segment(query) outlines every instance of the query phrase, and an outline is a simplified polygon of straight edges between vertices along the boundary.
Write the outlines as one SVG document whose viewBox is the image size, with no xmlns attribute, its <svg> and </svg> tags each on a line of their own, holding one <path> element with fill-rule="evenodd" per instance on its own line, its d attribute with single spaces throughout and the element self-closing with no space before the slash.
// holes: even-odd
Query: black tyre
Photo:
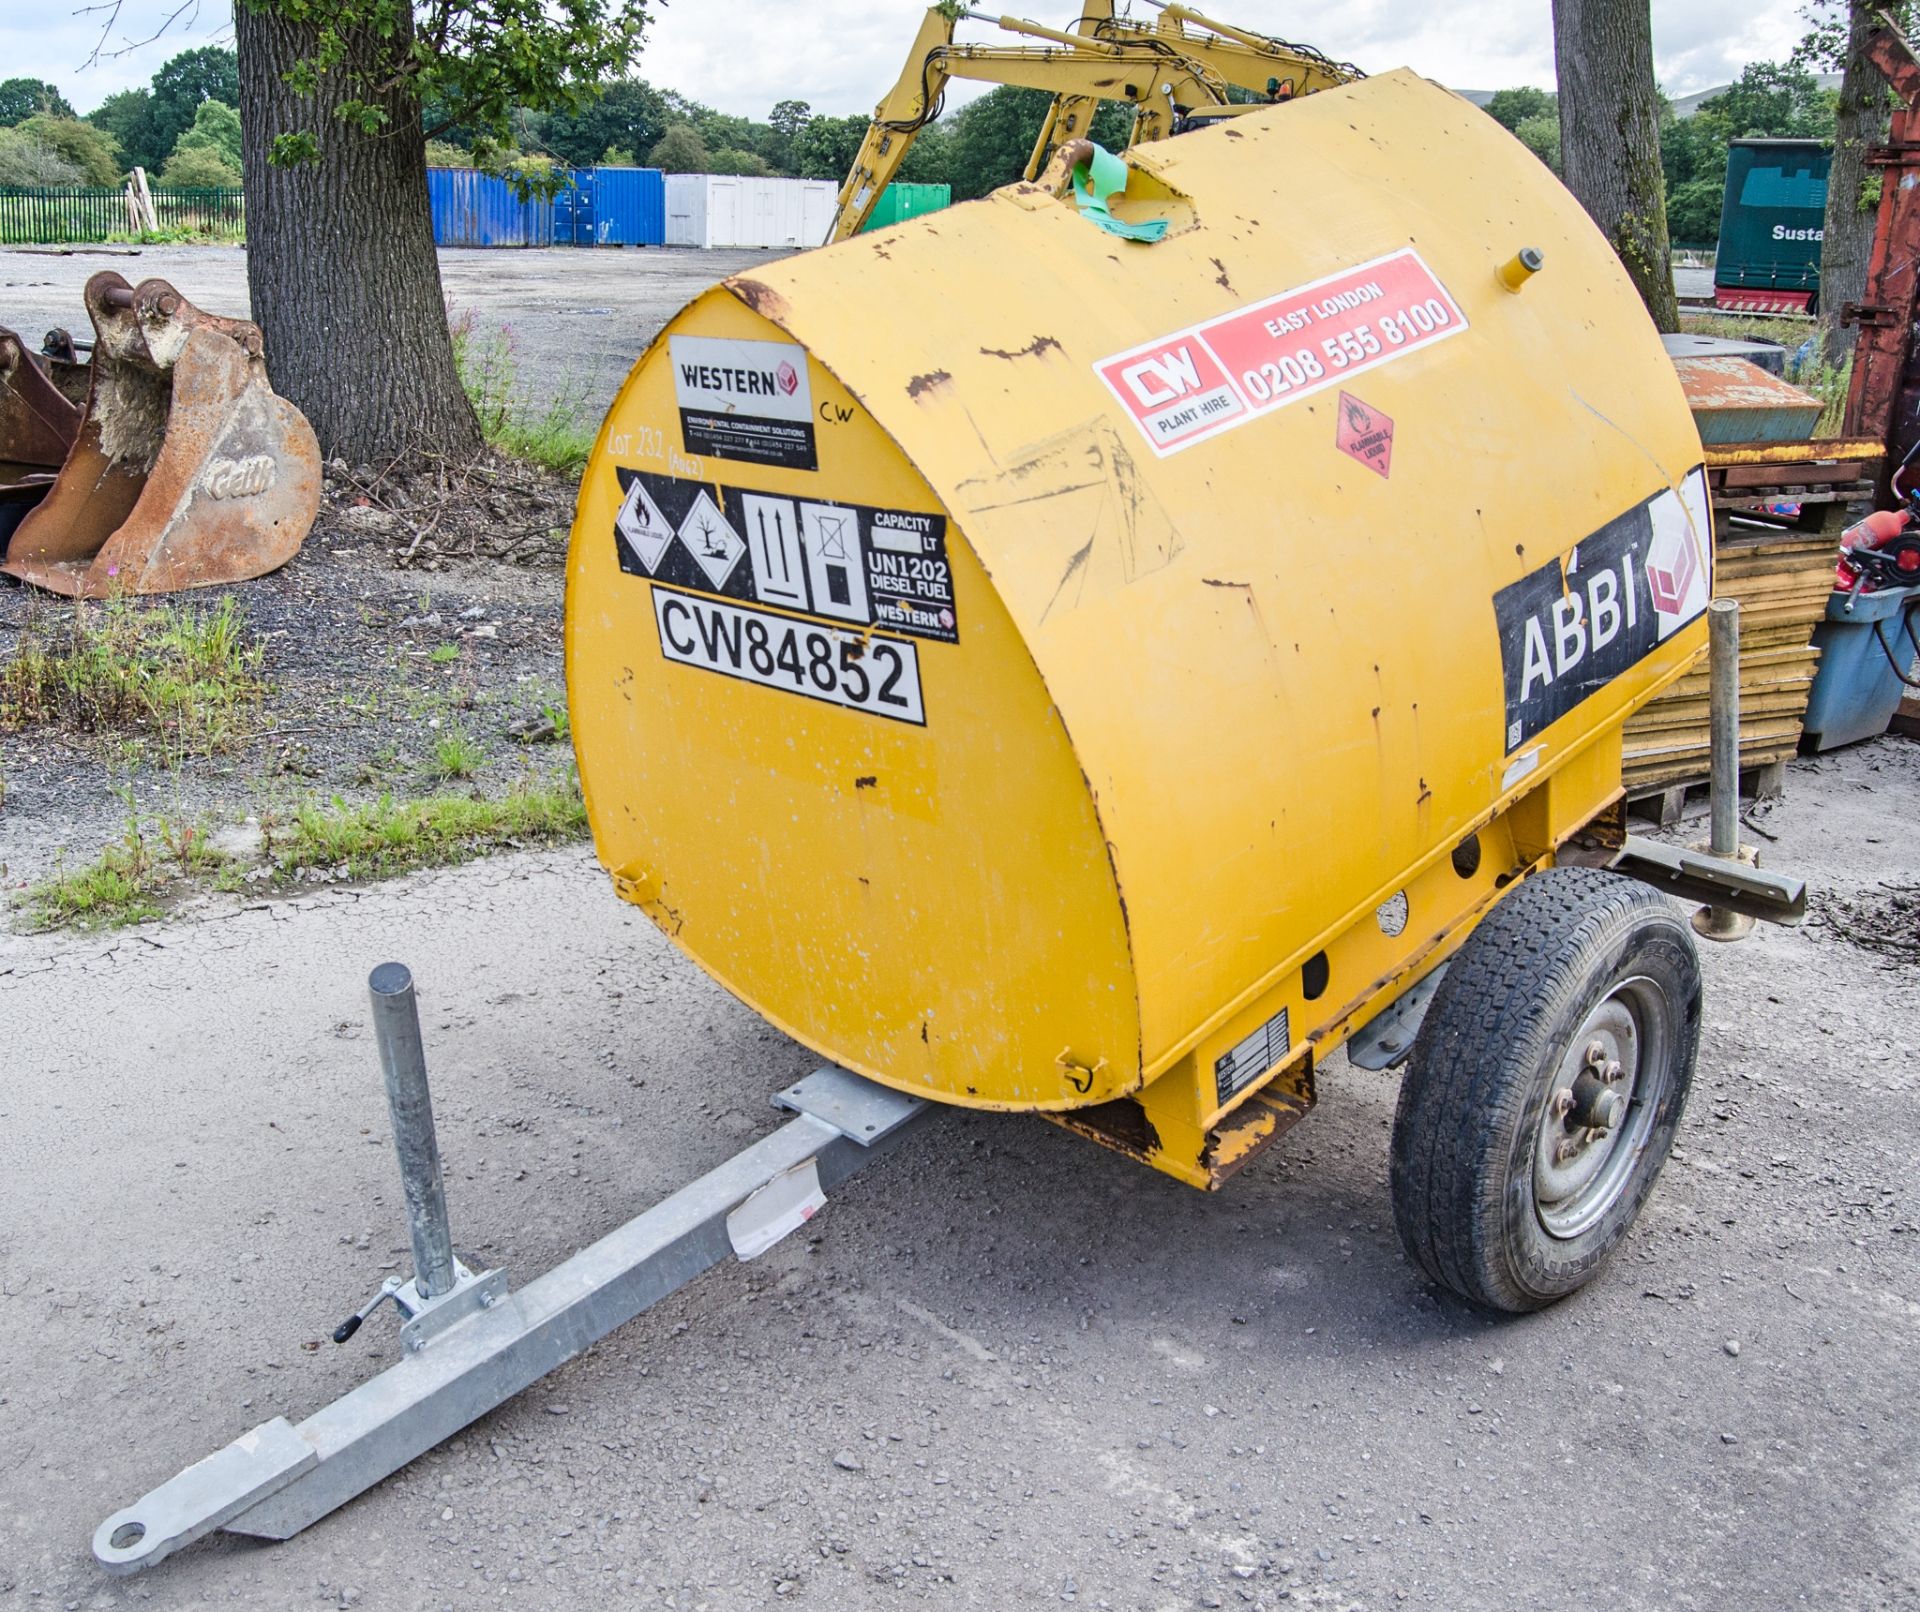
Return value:
<svg viewBox="0 0 1920 1612">
<path fill-rule="evenodd" d="M 1586 868 L 1555 868 L 1531 876 L 1483 919 L 1457 954 L 1430 1005 L 1400 1093 L 1392 1142 L 1391 1179 L 1396 1224 L 1409 1257 L 1437 1282 L 1477 1304 L 1511 1313 L 1542 1309 L 1591 1280 L 1623 1239 L 1668 1155 L 1692 1077 L 1699 1036 L 1701 983 L 1692 930 L 1666 896 L 1617 874 Z"/>
</svg>

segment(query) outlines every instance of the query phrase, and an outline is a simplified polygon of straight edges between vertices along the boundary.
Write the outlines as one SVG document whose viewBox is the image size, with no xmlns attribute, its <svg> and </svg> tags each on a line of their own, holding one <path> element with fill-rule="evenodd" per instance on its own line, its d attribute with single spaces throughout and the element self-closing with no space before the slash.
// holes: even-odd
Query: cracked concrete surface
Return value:
<svg viewBox="0 0 1920 1612">
<path fill-rule="evenodd" d="M 86 1552 L 95 1521 L 271 1414 L 300 1418 L 393 1358 L 389 1311 L 337 1348 L 330 1328 L 405 1260 L 405 1231 L 363 990 L 371 965 L 398 956 L 418 975 L 458 1249 L 525 1280 L 779 1122 L 765 1099 L 816 1061 L 712 985 L 612 891 L 585 851 L 508 856 L 448 872 L 95 937 L 0 937 L 0 1607 L 730 1608 L 1025 1607 L 1890 1608 L 1920 1605 L 1920 1476 L 1910 1380 L 1920 1322 L 1920 1170 L 1912 1143 L 1920 972 L 1862 952 L 1819 924 L 1706 951 L 1707 1037 L 1678 1152 L 1618 1262 L 1587 1292 L 1539 1317 L 1493 1320 L 1426 1290 L 1396 1248 L 1384 1180 L 1394 1081 L 1331 1063 L 1320 1108 L 1218 1196 L 1204 1197 L 1033 1119 L 949 1114 L 842 1189 L 811 1225 L 751 1265 L 725 1265 L 307 1533 L 280 1546 L 218 1536 L 129 1581 L 100 1576 Z M 1920 880 L 1920 850 L 1903 826 L 1920 784 L 1920 747 L 1887 740 L 1792 769 L 1785 801 L 1765 811 L 1766 859 L 1836 893 Z"/>
</svg>

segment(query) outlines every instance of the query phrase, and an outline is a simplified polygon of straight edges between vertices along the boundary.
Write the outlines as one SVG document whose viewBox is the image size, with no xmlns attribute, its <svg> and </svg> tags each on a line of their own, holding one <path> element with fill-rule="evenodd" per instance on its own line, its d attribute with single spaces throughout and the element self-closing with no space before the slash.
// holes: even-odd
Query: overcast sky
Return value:
<svg viewBox="0 0 1920 1612">
<path fill-rule="evenodd" d="M 658 6 L 638 70 L 643 77 L 726 111 L 762 119 L 780 98 L 801 98 L 823 113 L 867 112 L 897 73 L 926 0 L 675 0 Z M 1522 84 L 1552 85 L 1553 62 L 1548 0 L 1213 0 L 1201 7 L 1229 21 L 1307 42 L 1372 72 L 1407 65 L 1454 88 L 1491 89 Z M 206 0 L 158 41 L 84 66 L 100 37 L 100 13 L 75 14 L 71 0 L 52 0 L 46 11 L 27 0 L 0 0 L 0 75 L 50 79 L 83 112 L 117 89 L 143 84 L 167 57 L 184 47 L 231 39 L 227 4 Z M 1730 81 L 1749 61 L 1782 59 L 1803 31 L 1800 0 L 1653 0 L 1656 67 L 1662 87 L 1674 97 Z M 152 33 L 173 0 L 125 0 L 109 50 Z M 1064 0 L 997 0 L 1015 14 L 1063 26 L 1074 8 Z M 988 25 L 963 22 L 961 38 L 990 38 Z"/>
</svg>

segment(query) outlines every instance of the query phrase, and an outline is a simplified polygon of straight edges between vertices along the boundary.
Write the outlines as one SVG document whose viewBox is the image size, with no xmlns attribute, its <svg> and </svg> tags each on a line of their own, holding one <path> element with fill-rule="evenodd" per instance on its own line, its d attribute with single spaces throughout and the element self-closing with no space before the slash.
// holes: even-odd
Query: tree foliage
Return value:
<svg viewBox="0 0 1920 1612">
<path fill-rule="evenodd" d="M 537 128 L 528 131 L 528 135 L 562 161 L 579 168 L 593 165 L 610 148 L 617 147 L 629 153 L 648 152 L 666 131 L 669 110 L 661 93 L 643 81 L 624 79 L 609 84 L 577 108 L 560 108 L 539 119 Z"/>
<path fill-rule="evenodd" d="M 669 127 L 648 151 L 648 165 L 670 173 L 698 173 L 708 171 L 709 153 L 705 143 L 696 129 L 689 123 L 676 123 Z"/>
<path fill-rule="evenodd" d="M 204 102 L 197 108 L 192 126 L 178 138 L 171 157 L 194 152 L 209 152 L 227 165 L 237 178 L 242 164 L 242 139 L 241 122 L 237 110 L 223 102 L 211 100 Z"/>
<path fill-rule="evenodd" d="M 80 172 L 83 183 L 95 186 L 113 186 L 118 184 L 123 172 L 116 142 L 104 131 L 88 123 L 46 113 L 37 113 L 21 121 L 16 127 L 19 132 L 49 148 Z"/>
<path fill-rule="evenodd" d="M 76 116 L 73 108 L 60 93 L 56 86 L 43 80 L 27 77 L 16 77 L 0 81 L 0 125 L 14 126 L 37 113 L 46 113 L 71 120 Z"/>
<path fill-rule="evenodd" d="M 0 127 L 0 187 L 57 188 L 81 185 L 86 182 L 81 170 L 46 143 L 16 127 Z"/>
<path fill-rule="evenodd" d="M 515 149 L 515 111 L 579 111 L 631 64 L 648 19 L 646 0 L 420 0 L 240 0 L 253 14 L 272 14 L 304 31 L 310 47 L 285 75 L 296 96 L 312 97 L 327 79 L 333 128 L 312 126 L 279 132 L 268 156 L 278 167 L 316 162 L 327 142 L 348 133 L 372 137 L 388 131 L 395 97 L 431 113 L 424 131 L 429 139 L 455 129 L 470 131 L 476 161 L 486 167 Z"/>
<path fill-rule="evenodd" d="M 166 188 L 183 190 L 236 189 L 242 184 L 239 166 L 229 163 L 215 146 L 188 147 L 183 145 L 170 157 L 158 175 L 158 183 Z"/>
<path fill-rule="evenodd" d="M 1556 94 L 1533 86 L 1521 86 L 1497 91 L 1490 97 L 1485 111 L 1510 132 L 1518 134 L 1522 124 L 1543 117 L 1558 118 L 1558 99 Z"/>
</svg>

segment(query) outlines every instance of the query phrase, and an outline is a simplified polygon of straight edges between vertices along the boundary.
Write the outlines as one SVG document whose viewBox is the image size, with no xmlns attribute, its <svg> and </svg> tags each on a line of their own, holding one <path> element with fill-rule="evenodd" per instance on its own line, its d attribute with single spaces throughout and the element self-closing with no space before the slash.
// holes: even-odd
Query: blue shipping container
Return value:
<svg viewBox="0 0 1920 1612">
<path fill-rule="evenodd" d="M 506 181 L 466 168 L 429 168 L 428 173 L 430 203 L 434 238 L 437 245 L 482 247 L 550 245 L 554 237 L 553 202 L 534 196 L 523 200 Z"/>
<path fill-rule="evenodd" d="M 593 170 L 576 169 L 571 172 L 569 185 L 556 193 L 553 199 L 554 217 L 553 244 L 558 245 L 592 246 L 596 241 L 596 187 Z"/>
<path fill-rule="evenodd" d="M 665 197 L 664 174 L 660 170 L 644 168 L 598 168 L 592 171 L 594 191 L 595 244 L 606 246 L 653 246 L 665 243 Z"/>
</svg>

